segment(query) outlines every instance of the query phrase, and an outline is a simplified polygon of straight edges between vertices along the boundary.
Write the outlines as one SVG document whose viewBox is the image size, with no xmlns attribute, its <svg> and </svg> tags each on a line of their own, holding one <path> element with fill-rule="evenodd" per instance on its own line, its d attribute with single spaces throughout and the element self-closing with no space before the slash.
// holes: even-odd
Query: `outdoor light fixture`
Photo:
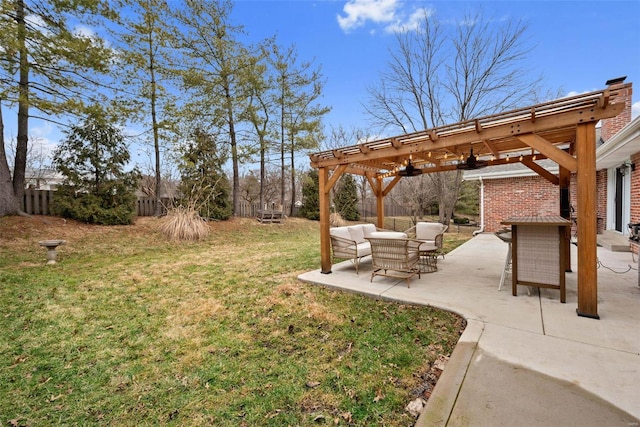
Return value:
<svg viewBox="0 0 640 427">
<path fill-rule="evenodd" d="M 399 169 L 397 172 L 398 177 L 399 176 L 408 177 L 420 175 L 422 174 L 422 170 L 418 168 L 415 168 L 411 161 L 411 159 L 406 160 L 406 165 L 403 169 Z"/>
<path fill-rule="evenodd" d="M 627 171 L 635 171 L 636 167 L 635 163 L 630 163 L 626 162 L 622 164 L 618 167 L 618 168 L 620 172 L 623 176 L 626 175 Z"/>
<path fill-rule="evenodd" d="M 483 160 L 479 160 L 473 153 L 473 149 L 471 149 L 470 154 L 466 161 L 457 165 L 457 169 L 468 170 L 479 169 L 488 166 L 488 162 Z"/>
</svg>

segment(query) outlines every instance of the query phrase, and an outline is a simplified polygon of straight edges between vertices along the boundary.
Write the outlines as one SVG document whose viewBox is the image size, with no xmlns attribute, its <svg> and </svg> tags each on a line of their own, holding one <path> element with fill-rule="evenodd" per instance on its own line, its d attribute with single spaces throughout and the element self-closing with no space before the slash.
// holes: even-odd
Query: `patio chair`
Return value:
<svg viewBox="0 0 640 427">
<path fill-rule="evenodd" d="M 408 237 L 413 238 L 422 242 L 423 246 L 421 250 L 427 250 L 435 245 L 437 249 L 435 253 L 435 258 L 440 255 L 444 258 L 444 252 L 442 251 L 444 234 L 447 230 L 449 226 L 436 222 L 417 222 L 416 225 L 405 231 Z"/>
<path fill-rule="evenodd" d="M 419 257 L 419 247 L 423 242 L 414 239 L 402 238 L 376 237 L 368 237 L 367 239 L 371 245 L 371 251 L 373 270 L 371 277 L 371 282 L 376 275 L 401 278 L 407 281 L 407 287 L 410 287 L 410 279 L 417 274 L 420 278 Z"/>
</svg>

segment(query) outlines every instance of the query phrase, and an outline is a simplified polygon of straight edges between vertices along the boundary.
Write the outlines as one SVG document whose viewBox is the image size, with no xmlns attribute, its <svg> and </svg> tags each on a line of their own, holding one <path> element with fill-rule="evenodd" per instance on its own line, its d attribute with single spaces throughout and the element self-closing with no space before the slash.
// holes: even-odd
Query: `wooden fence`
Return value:
<svg viewBox="0 0 640 427">
<path fill-rule="evenodd" d="M 52 200 L 54 199 L 55 191 L 49 190 L 42 190 L 26 189 L 23 199 L 22 209 L 28 214 L 43 215 L 51 215 L 50 208 Z M 136 216 L 153 216 L 155 212 L 156 200 L 151 197 L 139 197 L 136 203 Z M 240 202 L 237 216 L 242 217 L 257 217 L 261 208 L 259 203 Z M 399 217 L 411 215 L 410 209 L 393 203 L 385 204 L 385 217 Z M 376 206 L 374 200 L 364 204 L 359 203 L 359 208 L 363 219 L 376 217 Z M 171 204 L 171 199 L 167 198 L 161 198 L 161 214 L 166 213 L 167 209 Z M 282 206 L 272 203 L 268 203 L 266 209 L 280 210 Z M 291 204 L 284 205 L 284 214 L 289 216 L 291 212 Z M 293 212 L 293 216 L 298 216 L 299 207 L 294 206 Z"/>
<path fill-rule="evenodd" d="M 25 213 L 37 215 L 51 215 L 50 207 L 55 195 L 55 191 L 49 190 L 42 190 L 26 189 L 23 199 L 22 208 Z M 136 203 L 136 216 L 153 216 L 155 213 L 156 202 L 155 198 L 149 197 L 139 197 Z M 241 202 L 237 214 L 240 217 L 256 217 L 260 208 L 259 203 Z M 160 211 L 161 215 L 167 213 L 167 208 L 171 206 L 172 200 L 169 198 L 162 198 Z M 284 206 L 284 214 L 288 216 L 291 211 L 291 205 Z M 293 217 L 298 215 L 298 208 L 294 206 Z M 269 203 L 269 209 L 274 208 L 278 208 L 274 205 Z"/>
<path fill-rule="evenodd" d="M 151 197 L 139 197 L 136 202 L 136 216 L 154 216 L 155 212 L 156 204 L 156 199 Z M 161 198 L 160 216 L 166 214 L 167 210 L 171 205 L 173 199 L 167 198 Z"/>
<path fill-rule="evenodd" d="M 40 215 L 51 215 L 50 209 L 51 203 L 54 198 L 55 191 L 51 190 L 40 190 L 26 189 L 23 199 L 22 207 L 23 211 L 29 214 Z"/>
</svg>

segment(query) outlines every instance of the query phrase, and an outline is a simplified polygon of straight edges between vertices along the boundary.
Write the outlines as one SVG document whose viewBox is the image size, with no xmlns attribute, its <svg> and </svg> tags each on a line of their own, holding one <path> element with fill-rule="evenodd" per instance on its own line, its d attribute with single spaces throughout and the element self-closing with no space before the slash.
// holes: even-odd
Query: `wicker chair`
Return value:
<svg viewBox="0 0 640 427">
<path fill-rule="evenodd" d="M 366 239 L 372 232 L 381 231 L 372 224 L 358 224 L 353 226 L 334 227 L 330 229 L 330 236 L 333 258 L 350 260 L 355 266 L 356 270 L 356 274 L 358 274 L 360 261 L 362 258 L 371 254 L 370 244 Z"/>
<path fill-rule="evenodd" d="M 444 234 L 447 230 L 449 226 L 436 222 L 419 222 L 415 225 L 404 232 L 409 237 L 423 242 L 425 250 L 434 246 L 437 248 L 436 257 L 441 254 L 444 260 L 444 252 L 442 251 Z"/>
<path fill-rule="evenodd" d="M 417 274 L 420 278 L 419 258 L 419 247 L 423 242 L 414 239 L 402 238 L 368 237 L 367 239 L 371 245 L 371 250 L 373 269 L 370 282 L 376 275 L 380 275 L 405 279 L 409 288 L 410 286 L 410 279 Z"/>
</svg>

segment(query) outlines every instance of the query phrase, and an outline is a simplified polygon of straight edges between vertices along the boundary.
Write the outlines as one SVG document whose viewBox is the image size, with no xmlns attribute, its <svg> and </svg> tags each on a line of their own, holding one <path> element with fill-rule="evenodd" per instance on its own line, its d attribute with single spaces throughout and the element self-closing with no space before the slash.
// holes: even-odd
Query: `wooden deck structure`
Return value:
<svg viewBox="0 0 640 427">
<path fill-rule="evenodd" d="M 311 154 L 311 166 L 319 170 L 320 219 L 321 237 L 321 272 L 329 274 L 332 268 L 329 237 L 330 191 L 342 175 L 348 173 L 366 176 L 377 201 L 377 227 L 384 225 L 384 198 L 399 181 L 408 164 L 415 168 L 413 174 L 455 170 L 473 153 L 477 160 L 489 166 L 520 162 L 559 187 L 561 205 L 568 203 L 569 181 L 572 173 L 577 173 L 578 254 L 578 315 L 599 319 L 597 307 L 596 210 L 596 146 L 595 127 L 599 120 L 616 116 L 623 110 L 625 104 L 609 102 L 618 94 L 613 85 L 606 89 L 540 104 L 529 107 L 422 131 Z M 551 159 L 559 165 L 559 174 L 555 175 L 535 162 L 539 159 Z"/>
</svg>

